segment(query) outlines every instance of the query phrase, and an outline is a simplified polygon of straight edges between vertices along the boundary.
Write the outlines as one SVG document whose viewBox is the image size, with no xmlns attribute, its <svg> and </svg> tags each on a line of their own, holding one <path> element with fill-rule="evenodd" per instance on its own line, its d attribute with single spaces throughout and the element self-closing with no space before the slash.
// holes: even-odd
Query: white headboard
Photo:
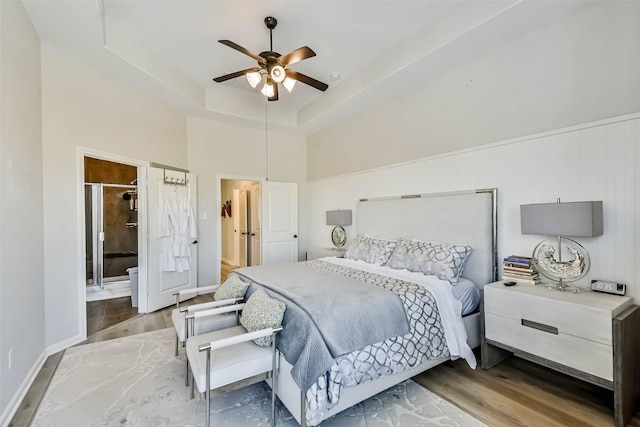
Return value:
<svg viewBox="0 0 640 427">
<path fill-rule="evenodd" d="M 384 238 L 395 239 L 402 237 L 409 239 L 415 238 L 422 240 L 471 245 L 474 250 L 466 265 L 463 276 L 473 281 L 480 287 L 497 280 L 497 189 L 482 189 L 468 191 L 414 195 L 368 199 L 361 199 L 358 204 L 356 216 L 357 220 L 355 226 L 358 233 Z"/>
</svg>

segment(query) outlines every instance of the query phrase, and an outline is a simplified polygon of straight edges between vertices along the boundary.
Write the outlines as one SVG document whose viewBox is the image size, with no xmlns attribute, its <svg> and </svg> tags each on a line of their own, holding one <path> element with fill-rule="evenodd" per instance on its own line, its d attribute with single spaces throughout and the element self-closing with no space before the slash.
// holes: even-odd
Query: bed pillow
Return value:
<svg viewBox="0 0 640 427">
<path fill-rule="evenodd" d="M 354 241 L 346 252 L 344 257 L 349 259 L 360 260 L 373 264 L 382 265 L 386 264 L 394 250 L 396 246 L 396 241 L 394 240 L 381 239 L 364 235 L 357 235 Z"/>
<path fill-rule="evenodd" d="M 236 274 L 230 274 L 222 285 L 218 288 L 214 294 L 214 299 L 216 301 L 234 298 L 243 298 L 250 283 L 245 282 Z"/>
<path fill-rule="evenodd" d="M 281 301 L 270 297 L 263 289 L 258 289 L 250 296 L 243 309 L 240 322 L 248 332 L 252 332 L 267 328 L 273 328 L 281 326 L 286 308 L 285 304 Z M 272 336 L 268 336 L 255 339 L 254 342 L 260 346 L 269 346 L 272 342 Z"/>
<path fill-rule="evenodd" d="M 465 245 L 459 245 L 435 242 L 415 241 L 411 241 L 404 239 L 399 239 L 395 249 L 386 266 L 397 269 L 406 269 L 413 272 L 421 272 L 428 275 L 436 275 L 439 279 L 448 281 L 452 284 L 456 284 L 461 276 L 463 272 L 466 262 L 473 251 L 472 247 Z"/>
</svg>

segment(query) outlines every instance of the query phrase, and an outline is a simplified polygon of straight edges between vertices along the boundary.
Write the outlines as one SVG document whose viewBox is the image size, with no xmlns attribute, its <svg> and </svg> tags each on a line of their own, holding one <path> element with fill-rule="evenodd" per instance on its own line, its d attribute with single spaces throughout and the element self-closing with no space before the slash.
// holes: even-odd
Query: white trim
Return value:
<svg viewBox="0 0 640 427">
<path fill-rule="evenodd" d="M 81 343 L 86 340 L 86 336 L 78 334 L 77 335 L 48 347 L 46 350 L 47 356 L 50 356 L 71 347 Z"/>
<path fill-rule="evenodd" d="M 47 352 L 43 351 L 38 357 L 38 358 L 28 373 L 21 385 L 8 404 L 0 417 L 0 425 L 3 427 L 7 427 L 11 421 L 32 385 L 45 362 L 47 358 Z"/>
<path fill-rule="evenodd" d="M 77 322 L 79 334 L 82 339 L 86 339 L 87 334 L 86 321 L 86 296 L 85 292 L 86 280 L 86 264 L 85 260 L 86 254 L 86 240 L 85 221 L 83 220 L 85 213 L 84 157 L 86 152 L 81 147 L 77 147 L 76 151 L 77 171 L 76 175 L 77 197 L 76 203 L 77 207 L 77 255 L 78 265 L 76 285 L 77 293 L 77 300 L 79 305 Z M 56 346 L 63 344 L 59 343 Z"/>
<path fill-rule="evenodd" d="M 77 150 L 83 153 L 83 157 L 86 156 L 103 160 L 125 164 L 132 166 L 141 167 L 139 166 L 145 167 L 149 166 L 150 162 L 131 158 L 124 156 L 117 155 L 81 146 L 77 146 Z"/>
<path fill-rule="evenodd" d="M 138 313 L 148 313 L 148 244 L 148 189 L 147 166 L 138 166 L 137 170 L 138 198 L 138 292 Z"/>
<path fill-rule="evenodd" d="M 323 182 L 355 176 L 388 169 L 410 165 L 426 161 L 455 156 L 462 154 L 485 150 L 507 145 L 520 143 L 533 140 L 577 131 L 631 120 L 640 119 L 640 112 L 581 124 L 543 132 L 509 139 L 490 143 L 473 147 L 425 157 L 410 160 L 410 161 L 396 163 L 363 170 L 338 175 L 329 177 L 320 178 L 306 181 L 307 183 L 316 182 Z"/>
</svg>

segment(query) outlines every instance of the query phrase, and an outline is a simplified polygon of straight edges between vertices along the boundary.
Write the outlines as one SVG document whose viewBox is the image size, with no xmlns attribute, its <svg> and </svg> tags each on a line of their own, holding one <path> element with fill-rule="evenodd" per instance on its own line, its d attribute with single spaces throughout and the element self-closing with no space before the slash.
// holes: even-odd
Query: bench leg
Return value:
<svg viewBox="0 0 640 427">
<path fill-rule="evenodd" d="M 206 422 L 205 426 L 210 427 L 210 397 L 211 377 L 210 379 L 211 371 L 211 349 L 208 348 L 206 358 Z M 196 381 L 192 381 L 192 383 L 194 382 Z"/>
</svg>

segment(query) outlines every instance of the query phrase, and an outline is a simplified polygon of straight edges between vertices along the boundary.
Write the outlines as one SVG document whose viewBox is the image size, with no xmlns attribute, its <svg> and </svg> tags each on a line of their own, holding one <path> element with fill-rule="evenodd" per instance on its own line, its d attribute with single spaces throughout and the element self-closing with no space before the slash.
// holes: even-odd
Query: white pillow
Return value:
<svg viewBox="0 0 640 427">
<path fill-rule="evenodd" d="M 345 258 L 364 261 L 372 264 L 383 265 L 386 263 L 396 247 L 396 241 L 371 237 L 364 235 L 358 235 L 345 254 Z"/>
<path fill-rule="evenodd" d="M 428 275 L 436 275 L 439 279 L 448 281 L 452 284 L 456 284 L 462 274 L 467 261 L 473 251 L 472 247 L 465 245 L 459 245 L 435 242 L 417 241 L 411 241 L 400 238 L 394 251 L 387 262 L 387 266 L 397 269 L 406 269 L 413 272 L 421 272 Z"/>
</svg>

